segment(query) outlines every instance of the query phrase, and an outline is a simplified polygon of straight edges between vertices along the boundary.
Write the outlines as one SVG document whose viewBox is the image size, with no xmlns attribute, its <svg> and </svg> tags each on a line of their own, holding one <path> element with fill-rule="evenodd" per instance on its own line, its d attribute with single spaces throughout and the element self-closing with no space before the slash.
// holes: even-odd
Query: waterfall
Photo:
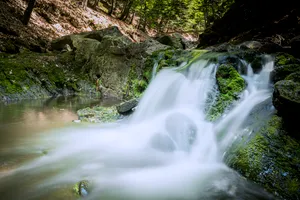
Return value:
<svg viewBox="0 0 300 200">
<path fill-rule="evenodd" d="M 246 194 L 248 199 L 271 199 L 268 195 L 261 189 L 239 177 L 239 175 L 225 165 L 222 160 L 222 156 L 238 134 L 242 124 L 253 107 L 270 97 L 269 74 L 275 62 L 268 58 L 260 74 L 254 74 L 251 65 L 247 65 L 247 74 L 243 76 L 247 83 L 247 87 L 233 107 L 216 122 L 210 122 L 206 120 L 208 102 L 216 96 L 216 72 L 219 64 L 210 63 L 206 60 L 200 60 L 192 64 L 186 71 L 178 72 L 176 68 L 162 69 L 155 77 L 145 92 L 135 112 L 128 120 L 113 124 L 58 130 L 44 140 L 55 144 L 55 148 L 50 151 L 48 155 L 17 169 L 15 173 L 34 173 L 39 174 L 50 171 L 52 175 L 48 177 L 38 186 L 33 187 L 41 193 L 45 192 L 48 188 L 61 183 L 73 183 L 82 179 L 90 180 L 93 185 L 93 190 L 87 198 L 94 199 L 147 199 L 152 200 L 185 199 L 189 200 L 198 199 L 244 199 Z"/>
</svg>

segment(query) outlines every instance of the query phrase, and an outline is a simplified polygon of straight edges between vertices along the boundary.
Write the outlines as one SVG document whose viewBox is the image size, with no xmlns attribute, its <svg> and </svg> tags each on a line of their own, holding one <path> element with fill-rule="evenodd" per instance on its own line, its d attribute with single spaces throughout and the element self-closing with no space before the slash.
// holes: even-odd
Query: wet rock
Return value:
<svg viewBox="0 0 300 200">
<path fill-rule="evenodd" d="M 273 104 L 280 114 L 282 114 L 290 118 L 292 117 L 293 118 L 299 115 L 300 111 L 300 84 L 299 82 L 295 82 L 291 80 L 281 80 L 276 83 L 274 87 L 273 98 Z"/>
<path fill-rule="evenodd" d="M 300 70 L 300 65 L 298 64 L 289 64 L 285 65 L 279 65 L 275 66 L 273 71 L 271 72 L 270 77 L 271 81 L 275 83 L 278 81 L 283 80 L 289 75 Z"/>
<path fill-rule="evenodd" d="M 207 115 L 208 120 L 213 121 L 217 120 L 223 113 L 228 106 L 232 104 L 232 102 L 238 99 L 239 94 L 243 91 L 246 86 L 246 84 L 244 80 L 238 72 L 232 65 L 228 64 L 224 64 L 220 66 L 219 67 L 216 74 L 216 76 L 217 82 L 220 93 L 217 98 L 216 102 L 211 107 Z"/>
<path fill-rule="evenodd" d="M 259 129 L 254 131 L 251 134 L 243 135 L 237 139 L 227 152 L 224 159 L 229 166 L 237 171 L 248 179 L 264 187 L 268 191 L 279 197 L 281 199 L 299 199 L 300 195 L 300 141 L 290 136 L 290 133 L 285 130 L 283 119 L 271 113 L 268 115 L 252 115 L 260 125 L 253 124 L 254 127 L 259 127 Z"/>
<path fill-rule="evenodd" d="M 73 190 L 74 191 L 76 195 L 83 197 L 89 196 L 88 195 L 90 192 L 90 182 L 87 180 L 83 180 L 79 182 L 74 185 Z"/>
<path fill-rule="evenodd" d="M 300 72 L 299 71 L 294 73 L 293 73 L 289 75 L 284 79 L 286 80 L 290 80 L 296 82 L 300 82 Z"/>
<path fill-rule="evenodd" d="M 123 114 L 124 115 L 132 113 L 134 108 L 137 106 L 139 101 L 137 100 L 139 99 L 133 99 L 122 103 L 117 106 L 116 107 L 117 110 L 119 114 Z"/>
<path fill-rule="evenodd" d="M 279 66 L 291 64 L 300 64 L 298 60 L 296 58 L 289 54 L 281 52 L 277 53 L 276 52 L 275 59 L 275 66 Z"/>
</svg>

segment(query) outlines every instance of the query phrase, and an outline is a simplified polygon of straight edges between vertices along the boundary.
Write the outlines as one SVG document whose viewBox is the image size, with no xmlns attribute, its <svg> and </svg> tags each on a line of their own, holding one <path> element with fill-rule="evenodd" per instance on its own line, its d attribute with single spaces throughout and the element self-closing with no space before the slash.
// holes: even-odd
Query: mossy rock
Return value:
<svg viewBox="0 0 300 200">
<path fill-rule="evenodd" d="M 283 80 L 289 75 L 295 72 L 296 72 L 300 71 L 300 64 L 286 64 L 288 65 L 283 65 L 275 66 L 274 70 L 271 72 L 270 76 L 271 80 L 275 83 L 278 81 Z"/>
<path fill-rule="evenodd" d="M 73 70 L 70 66 L 62 64 L 58 58 L 57 54 L 51 53 L 35 53 L 27 51 L 22 52 L 22 53 L 11 56 L 4 56 L 0 57 L 0 82 L 1 100 L 9 99 L 12 100 L 21 99 L 42 98 L 60 95 L 80 94 L 85 93 L 80 86 L 79 82 L 82 81 L 89 83 L 88 77 Z M 89 88 L 92 88 L 91 83 Z"/>
<path fill-rule="evenodd" d="M 244 136 L 235 142 L 233 146 L 228 151 L 225 157 L 225 162 L 231 167 L 236 170 L 248 179 L 253 181 L 264 187 L 268 191 L 284 199 L 289 199 L 291 200 L 300 198 L 300 141 L 290 136 L 283 128 L 283 119 L 274 114 L 272 117 L 268 119 L 264 126 L 257 131 L 251 134 L 251 136 Z"/>
<path fill-rule="evenodd" d="M 76 196 L 84 197 L 88 196 L 88 193 L 89 195 L 91 189 L 90 188 L 90 182 L 87 180 L 83 180 L 77 183 L 73 186 L 73 190 Z"/>
<path fill-rule="evenodd" d="M 275 66 L 279 66 L 293 64 L 300 64 L 298 60 L 291 55 L 286 53 L 280 52 L 276 54 L 275 55 Z"/>
<path fill-rule="evenodd" d="M 246 85 L 245 81 L 244 80 L 237 71 L 232 65 L 228 65 L 222 64 L 224 65 L 219 66 L 216 75 L 217 83 L 219 91 L 216 101 L 210 108 L 207 115 L 208 120 L 213 121 L 217 120 L 223 113 L 227 107 L 233 103 L 233 101 L 237 100 L 239 96 L 240 93 L 245 89 Z"/>
<path fill-rule="evenodd" d="M 295 72 L 291 74 L 286 77 L 285 80 L 290 80 L 296 82 L 300 82 L 300 72 Z"/>
<path fill-rule="evenodd" d="M 117 111 L 116 107 L 112 106 L 113 107 L 108 107 L 97 106 L 90 108 L 90 107 L 78 110 L 77 113 L 80 121 L 81 120 L 83 122 L 95 123 L 99 123 L 114 122 L 120 118 L 120 116 Z"/>
<path fill-rule="evenodd" d="M 286 124 L 288 124 L 288 127 L 291 133 L 292 134 L 296 137 L 300 138 L 299 131 L 299 116 L 298 118 L 300 111 L 300 85 L 299 80 L 295 82 L 291 80 L 283 80 L 277 82 L 274 87 L 273 98 L 273 104 L 285 121 Z"/>
</svg>

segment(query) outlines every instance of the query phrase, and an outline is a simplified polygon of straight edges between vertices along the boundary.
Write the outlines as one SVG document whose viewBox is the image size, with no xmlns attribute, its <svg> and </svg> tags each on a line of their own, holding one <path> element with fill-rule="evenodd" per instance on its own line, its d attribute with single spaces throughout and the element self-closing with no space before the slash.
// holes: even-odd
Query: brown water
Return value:
<svg viewBox="0 0 300 200">
<path fill-rule="evenodd" d="M 60 97 L 58 98 L 31 100 L 26 100 L 14 103 L 6 104 L 0 104 L 0 176 L 8 172 L 26 161 L 41 155 L 45 154 L 47 150 L 41 146 L 39 148 L 38 144 L 33 144 L 34 140 L 31 139 L 39 136 L 39 135 L 51 130 L 58 128 L 72 126 L 81 126 L 72 122 L 72 120 L 78 119 L 76 112 L 79 109 L 90 106 L 99 105 L 107 106 L 115 102 L 110 100 L 106 101 L 101 101 L 98 99 L 93 99 L 81 97 Z M 27 146 L 32 146 L 32 149 L 28 149 Z"/>
</svg>

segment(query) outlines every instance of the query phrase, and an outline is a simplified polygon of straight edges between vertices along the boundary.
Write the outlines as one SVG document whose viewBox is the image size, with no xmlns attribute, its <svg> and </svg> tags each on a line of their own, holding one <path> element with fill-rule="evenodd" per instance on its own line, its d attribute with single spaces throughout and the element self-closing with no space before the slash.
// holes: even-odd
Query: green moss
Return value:
<svg viewBox="0 0 300 200">
<path fill-rule="evenodd" d="M 299 169 L 300 163 L 300 143 L 298 140 L 291 137 L 283 130 L 282 121 L 280 117 L 273 115 L 273 117 L 266 122 L 268 123 L 258 131 L 252 134 L 250 138 L 244 138 L 236 142 L 231 148 L 225 159 L 226 163 L 231 167 L 235 169 L 247 178 L 263 186 L 270 192 L 271 192 L 287 199 L 298 199 L 300 196 L 300 179 L 299 181 L 300 173 Z"/>
<path fill-rule="evenodd" d="M 278 66 L 290 64 L 296 64 L 300 62 L 296 60 L 298 59 L 295 59 L 292 55 L 285 53 L 279 52 L 281 53 L 277 53 L 275 56 L 275 66 Z"/>
<path fill-rule="evenodd" d="M 296 82 L 300 82 L 300 72 L 295 72 L 291 74 L 286 77 L 285 80 L 290 80 Z"/>
<path fill-rule="evenodd" d="M 213 121 L 217 119 L 222 115 L 225 110 L 233 101 L 238 99 L 238 95 L 243 91 L 246 86 L 245 81 L 235 69 L 232 65 L 226 65 L 224 64 L 220 66 L 219 67 L 217 71 L 216 76 L 218 87 L 218 88 L 220 92 L 215 103 L 212 105 L 208 112 L 207 117 L 208 120 Z"/>
<path fill-rule="evenodd" d="M 77 113 L 79 117 L 80 120 L 84 122 L 99 123 L 111 122 L 115 122 L 119 117 L 119 115 L 115 107 L 108 107 L 96 106 L 92 108 L 86 108 L 78 110 Z"/>
<path fill-rule="evenodd" d="M 35 98 L 40 97 L 46 97 L 43 95 L 49 95 L 58 91 L 62 91 L 62 89 L 67 89 L 74 92 L 79 92 L 78 83 L 79 80 L 85 80 L 86 76 L 74 71 L 72 67 L 65 65 L 69 59 L 73 56 L 67 53 L 62 55 L 66 55 L 66 60 L 62 59 L 61 56 L 53 53 L 35 53 L 25 50 L 21 52 L 23 53 L 8 56 L 2 54 L 0 57 L 0 87 L 3 95 L 13 98 L 29 98 L 25 95 L 29 95 L 36 94 Z M 28 97 L 32 99 L 32 96 Z"/>
</svg>

